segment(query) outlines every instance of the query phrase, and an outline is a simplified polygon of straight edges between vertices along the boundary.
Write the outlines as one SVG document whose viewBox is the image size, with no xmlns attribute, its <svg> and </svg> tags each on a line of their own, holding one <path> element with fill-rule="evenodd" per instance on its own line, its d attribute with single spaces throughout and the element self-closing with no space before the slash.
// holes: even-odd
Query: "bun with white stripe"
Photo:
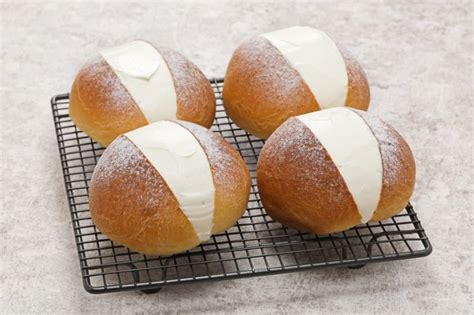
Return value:
<svg viewBox="0 0 474 315">
<path fill-rule="evenodd" d="M 92 218 L 98 229 L 112 240 L 144 254 L 167 256 L 190 249 L 209 239 L 212 234 L 223 232 L 235 224 L 245 211 L 250 193 L 250 175 L 245 163 L 237 151 L 218 135 L 198 125 L 182 121 L 160 121 L 135 130 L 118 137 L 104 152 L 94 171 L 91 179 L 89 199 Z"/>
<path fill-rule="evenodd" d="M 215 97 L 210 83 L 199 69 L 194 64 L 178 53 L 164 48 L 157 49 L 146 41 L 134 41 L 126 44 L 101 51 L 95 59 L 84 66 L 77 75 L 71 90 L 69 112 L 72 119 L 79 128 L 103 146 L 107 146 L 119 135 L 157 121 L 169 119 L 176 119 L 193 122 L 210 129 L 215 115 Z"/>
<path fill-rule="evenodd" d="M 260 154 L 257 167 L 257 181 L 260 195 L 267 213 L 274 219 L 290 227 L 304 231 L 319 234 L 338 232 L 368 221 L 379 221 L 390 217 L 400 212 L 406 205 L 413 191 L 415 182 L 415 162 L 410 148 L 397 131 L 381 120 L 358 110 L 341 107 L 291 117 L 275 131 L 266 142 Z"/>
<path fill-rule="evenodd" d="M 224 81 L 223 96 L 225 110 L 235 123 L 250 133 L 265 139 L 281 124 L 289 117 L 336 106 L 348 106 L 362 110 L 368 110 L 370 98 L 369 86 L 366 75 L 357 61 L 346 51 L 338 47 L 325 33 L 313 28 L 297 26 L 260 35 L 244 42 L 236 49 L 229 63 Z"/>
</svg>

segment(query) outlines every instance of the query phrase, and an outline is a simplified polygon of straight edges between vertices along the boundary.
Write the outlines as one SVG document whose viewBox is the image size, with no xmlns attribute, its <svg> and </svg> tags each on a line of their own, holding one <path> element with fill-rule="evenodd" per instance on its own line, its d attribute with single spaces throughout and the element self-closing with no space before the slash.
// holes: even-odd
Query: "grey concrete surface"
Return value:
<svg viewBox="0 0 474 315">
<path fill-rule="evenodd" d="M 473 286 L 473 165 L 472 161 L 473 85 L 473 3 L 469 1 L 360 1 L 320 2 L 298 1 L 237 1 L 115 2 L 1 1 L 0 11 L 1 39 L 1 175 L 0 270 L 0 313 L 117 313 L 196 312 L 289 313 L 345 313 L 411 314 L 416 313 L 460 314 L 472 312 Z M 324 29 L 353 53 L 365 68 L 371 84 L 372 110 L 396 127 L 410 143 L 417 160 L 417 187 L 412 200 L 435 248 L 432 255 L 425 258 L 371 265 L 359 270 L 329 269 L 266 277 L 175 286 L 153 295 L 130 292 L 97 296 L 86 293 L 82 286 L 49 104 L 51 95 L 68 91 L 75 73 L 86 59 L 99 49 L 137 38 L 143 38 L 178 50 L 197 64 L 209 76 L 222 76 L 234 48 L 246 37 L 295 24 L 305 24 Z"/>
</svg>

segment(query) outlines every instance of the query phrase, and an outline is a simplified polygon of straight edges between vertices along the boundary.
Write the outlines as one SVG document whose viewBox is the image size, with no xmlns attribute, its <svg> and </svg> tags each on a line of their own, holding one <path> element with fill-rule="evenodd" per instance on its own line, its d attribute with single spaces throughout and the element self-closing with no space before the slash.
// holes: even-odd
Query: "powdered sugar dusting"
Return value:
<svg viewBox="0 0 474 315">
<path fill-rule="evenodd" d="M 276 105 L 282 107 L 291 111 L 290 104 L 281 101 L 294 96 L 303 91 L 301 87 L 305 84 L 296 70 L 290 66 L 284 56 L 266 39 L 259 36 L 248 40 L 241 45 L 238 49 L 239 72 L 255 74 L 252 77 L 253 81 L 249 85 L 248 93 L 252 93 L 250 87 L 253 86 L 257 87 L 262 98 L 276 99 L 277 103 Z M 263 65 L 257 69 L 254 68 L 257 63 Z M 234 79 L 239 80 L 238 75 Z"/>
<path fill-rule="evenodd" d="M 252 48 L 257 59 L 263 58 L 265 63 L 266 67 L 262 68 L 260 74 L 257 78 L 262 79 L 261 83 L 265 85 L 267 81 L 272 81 L 274 77 L 282 78 L 280 79 L 286 84 L 278 85 L 278 89 L 271 91 L 273 93 L 277 93 L 279 99 L 283 95 L 287 95 L 301 89 L 301 84 L 303 80 L 296 70 L 289 65 L 285 57 L 280 53 L 271 53 L 268 49 L 269 46 L 276 50 L 271 43 L 267 42 L 267 39 L 260 39 L 258 40 L 254 39 L 249 41 L 248 45 L 252 45 Z M 244 50 L 244 58 L 252 58 L 248 50 Z M 283 64 L 288 66 L 281 67 L 282 63 Z M 243 71 L 245 71 L 244 67 Z"/>
<path fill-rule="evenodd" d="M 339 173 L 325 149 L 317 140 L 312 132 L 301 122 L 295 118 L 291 118 L 277 129 L 267 141 L 261 154 L 260 158 L 264 157 L 265 160 L 271 161 L 275 168 L 275 172 L 267 172 L 273 181 L 287 183 L 295 182 L 300 183 L 307 183 L 307 185 L 293 185 L 291 194 L 295 193 L 303 198 L 317 199 L 324 196 L 314 196 L 314 191 L 323 191 L 327 193 L 326 197 L 336 204 L 341 202 L 348 197 L 346 185 L 338 173 Z M 329 181 L 328 178 L 333 178 L 337 180 Z M 288 172 L 283 172 L 280 170 L 291 170 Z M 336 176 L 327 176 L 332 173 Z"/>
<path fill-rule="evenodd" d="M 361 66 L 357 60 L 346 50 L 344 48 L 338 47 L 344 59 L 346 65 L 346 69 L 348 77 L 348 89 L 345 104 L 347 106 L 363 110 L 367 110 L 370 100 L 370 92 L 369 85 L 366 74 Z"/>
<path fill-rule="evenodd" d="M 406 150 L 411 153 L 406 143 L 394 128 L 377 117 L 360 111 L 356 111 L 367 123 L 369 127 L 378 141 L 383 165 L 383 182 L 384 186 L 390 187 L 410 180 L 405 176 L 406 172 L 404 171 L 407 166 L 407 161 Z"/>
<path fill-rule="evenodd" d="M 173 79 L 178 105 L 177 118 L 195 122 L 202 125 L 210 126 L 215 114 L 215 98 L 213 90 L 208 80 L 199 69 L 199 68 L 179 53 L 160 47 L 158 50 L 163 57 L 167 64 Z"/>
<path fill-rule="evenodd" d="M 230 147 L 230 145 L 218 135 L 209 130 L 195 124 L 182 121 L 178 122 L 190 131 L 194 135 L 205 151 L 210 165 L 213 170 L 213 178 L 215 183 L 216 189 L 221 189 L 225 191 L 231 191 L 234 186 L 240 183 L 241 174 L 237 172 L 241 169 L 235 165 L 243 162 L 236 150 Z M 227 150 L 229 147 L 231 150 Z"/>
<path fill-rule="evenodd" d="M 199 82 L 205 80 L 207 83 L 207 80 L 201 71 L 189 61 L 185 57 L 178 53 L 162 47 L 158 49 L 162 55 L 167 63 L 172 75 L 175 84 L 175 88 L 181 89 L 180 93 L 182 93 L 184 98 L 188 99 L 194 96 L 195 90 L 201 88 Z"/>
<path fill-rule="evenodd" d="M 94 89 L 101 92 L 98 93 L 98 97 L 102 97 L 101 102 L 101 106 L 110 108 L 108 110 L 122 114 L 130 113 L 130 104 L 134 104 L 134 102 L 126 88 L 123 86 L 118 77 L 107 63 L 101 56 L 97 56 L 85 64 L 81 71 L 82 81 L 89 85 L 94 85 Z"/>
<path fill-rule="evenodd" d="M 282 54 L 265 37 L 257 36 L 242 43 L 234 53 L 228 66 L 224 82 L 223 95 L 225 108 L 231 119 L 242 128 L 259 137 L 266 138 L 289 117 L 317 110 L 318 106 L 315 98 L 298 72 L 290 65 Z"/>
<path fill-rule="evenodd" d="M 351 53 L 347 50 L 338 46 L 339 49 L 344 59 L 346 65 L 346 69 L 348 73 L 349 82 L 349 86 L 354 85 L 355 82 L 357 86 L 357 82 L 362 82 L 366 80 L 363 70 L 360 65 L 358 61 L 353 57 Z"/>
<path fill-rule="evenodd" d="M 139 252 L 164 255 L 184 250 L 197 245 L 197 239 L 189 228 L 190 226 L 180 213 L 181 209 L 178 202 L 165 181 L 140 150 L 125 136 L 120 136 L 105 150 L 94 171 L 90 184 L 89 199 L 92 218 L 97 227 L 112 240 L 124 245 Z M 180 236 L 179 241 L 174 237 L 175 233 Z"/>
<path fill-rule="evenodd" d="M 120 193 L 115 194 L 114 198 L 121 199 L 118 203 L 127 204 L 127 200 L 136 200 L 143 208 L 150 209 L 155 209 L 160 205 L 159 200 L 159 193 L 163 188 L 163 181 L 159 179 L 157 171 L 151 166 L 146 158 L 140 150 L 125 136 L 120 136 L 105 150 L 95 168 L 91 181 L 91 191 L 96 183 L 112 188 L 112 192 L 117 179 L 127 183 L 129 189 L 121 190 Z M 139 190 L 143 193 L 136 194 L 137 190 L 132 188 L 140 183 L 147 183 Z"/>
</svg>

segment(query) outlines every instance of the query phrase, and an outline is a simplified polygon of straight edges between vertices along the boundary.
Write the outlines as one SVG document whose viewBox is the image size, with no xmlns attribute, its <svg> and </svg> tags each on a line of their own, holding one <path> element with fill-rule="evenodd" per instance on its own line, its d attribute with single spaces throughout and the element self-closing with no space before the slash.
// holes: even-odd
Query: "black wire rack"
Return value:
<svg viewBox="0 0 474 315">
<path fill-rule="evenodd" d="M 100 293 L 136 289 L 150 294 L 168 285 L 195 281 L 225 279 L 284 273 L 333 266 L 347 266 L 351 268 L 359 268 L 369 263 L 428 256 L 433 250 L 412 206 L 408 204 L 404 211 L 388 220 L 360 225 L 340 233 L 325 235 L 316 235 L 304 233 L 285 227 L 271 219 L 266 213 L 261 203 L 255 178 L 256 162 L 264 141 L 254 137 L 239 128 L 227 117 L 222 104 L 221 90 L 223 85 L 223 79 L 212 79 L 212 83 L 217 101 L 216 117 L 212 128 L 238 149 L 250 168 L 252 179 L 251 193 L 247 211 L 234 227 L 222 234 L 215 235 L 207 242 L 189 251 L 169 257 L 148 256 L 134 252 L 113 242 L 97 230 L 91 220 L 88 202 L 88 185 L 94 168 L 104 149 L 75 127 L 68 114 L 69 97 L 66 93 L 53 97 L 51 102 L 60 156 L 84 286 L 89 293 Z"/>
</svg>

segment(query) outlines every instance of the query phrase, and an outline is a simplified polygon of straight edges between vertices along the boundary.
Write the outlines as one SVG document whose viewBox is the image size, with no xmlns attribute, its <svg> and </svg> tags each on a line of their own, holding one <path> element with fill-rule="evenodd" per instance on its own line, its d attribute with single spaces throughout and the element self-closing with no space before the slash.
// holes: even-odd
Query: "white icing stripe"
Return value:
<svg viewBox="0 0 474 315">
<path fill-rule="evenodd" d="M 193 226 L 198 238 L 202 242 L 210 238 L 213 222 L 215 190 L 210 165 L 204 150 L 191 132 L 177 123 L 169 121 L 160 121 L 135 130 L 125 134 L 143 153 L 164 179 L 178 201 L 182 210 Z"/>
<path fill-rule="evenodd" d="M 146 42 L 142 41 L 134 41 L 124 45 L 104 50 L 100 53 L 113 70 L 141 110 L 149 123 L 169 119 L 176 119 L 176 92 L 174 86 L 173 79 L 166 63 L 162 56 L 153 46 Z"/>
<path fill-rule="evenodd" d="M 348 90 L 348 77 L 345 62 L 338 48 L 328 35 L 323 32 L 310 27 L 296 26 L 260 35 L 272 42 L 272 45 L 278 49 L 287 60 L 293 68 L 297 70 L 313 94 L 322 109 L 340 106 L 344 106 Z"/>
<path fill-rule="evenodd" d="M 341 107 L 314 112 L 296 117 L 301 121 L 313 132 L 315 136 L 324 147 L 337 167 L 349 190 L 356 204 L 360 214 L 362 223 L 368 222 L 371 218 L 377 207 L 379 201 L 382 188 L 382 177 L 383 173 L 382 162 L 378 141 L 364 120 L 353 110 Z"/>
</svg>

